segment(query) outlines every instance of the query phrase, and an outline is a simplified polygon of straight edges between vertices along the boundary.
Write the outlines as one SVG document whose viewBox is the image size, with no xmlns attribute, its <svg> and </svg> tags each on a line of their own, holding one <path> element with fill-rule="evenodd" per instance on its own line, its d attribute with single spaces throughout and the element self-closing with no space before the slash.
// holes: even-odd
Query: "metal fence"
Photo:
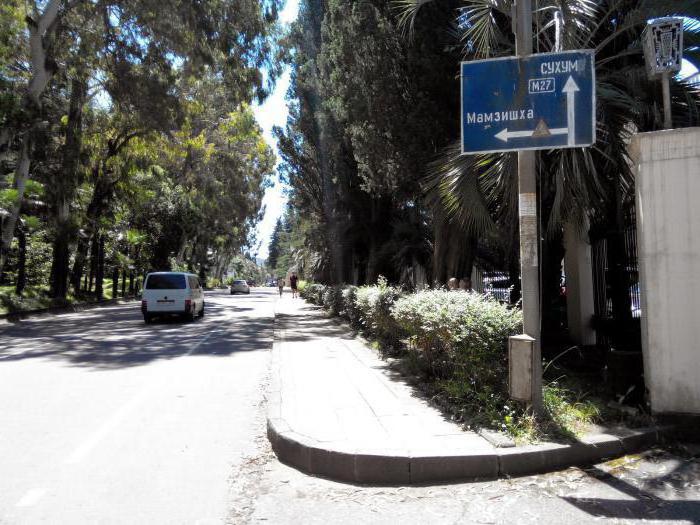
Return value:
<svg viewBox="0 0 700 525">
<path fill-rule="evenodd" d="M 610 290 L 612 277 L 608 262 L 608 238 L 601 238 L 592 242 L 592 254 L 595 312 L 596 316 L 600 318 L 608 318 L 613 316 L 613 308 Z M 629 285 L 630 306 L 632 317 L 637 318 L 641 317 L 641 310 L 638 265 L 636 245 L 636 228 L 630 227 L 624 233 L 624 267 Z"/>
</svg>

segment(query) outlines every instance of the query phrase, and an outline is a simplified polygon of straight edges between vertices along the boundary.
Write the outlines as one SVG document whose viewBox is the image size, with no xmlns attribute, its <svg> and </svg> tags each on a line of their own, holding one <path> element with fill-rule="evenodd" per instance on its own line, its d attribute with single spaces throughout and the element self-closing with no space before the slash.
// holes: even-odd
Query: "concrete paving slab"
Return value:
<svg viewBox="0 0 700 525">
<path fill-rule="evenodd" d="M 447 420 L 425 400 L 416 395 L 412 387 L 396 376 L 378 354 L 337 321 L 300 299 L 282 298 L 276 304 L 275 336 L 272 360 L 273 366 L 269 405 L 268 434 L 273 449 L 280 460 L 310 474 L 347 482 L 396 485 L 515 476 L 549 471 L 573 465 L 587 464 L 622 455 L 652 445 L 658 437 L 657 429 L 631 431 L 623 429 L 588 436 L 573 444 L 548 443 L 509 448 L 495 447 L 490 441 Z"/>
</svg>

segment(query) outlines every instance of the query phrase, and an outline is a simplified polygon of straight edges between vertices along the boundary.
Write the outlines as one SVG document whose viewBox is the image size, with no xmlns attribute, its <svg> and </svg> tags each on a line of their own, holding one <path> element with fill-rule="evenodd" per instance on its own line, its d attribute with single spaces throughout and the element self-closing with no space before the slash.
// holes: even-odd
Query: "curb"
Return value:
<svg viewBox="0 0 700 525">
<path fill-rule="evenodd" d="M 12 322 L 30 318 L 68 313 L 73 313 L 106 306 L 110 306 L 129 303 L 138 300 L 134 297 L 125 297 L 123 298 L 113 299 L 102 301 L 86 303 L 79 303 L 65 306 L 53 307 L 9 313 L 0 315 L 0 324 Z"/>
<path fill-rule="evenodd" d="M 674 426 L 652 427 L 638 429 L 616 428 L 608 433 L 587 436 L 574 444 L 558 444 L 550 443 L 510 448 L 494 448 L 493 452 L 470 454 L 428 453 L 403 449 L 389 450 L 359 450 L 325 447 L 323 443 L 294 431 L 281 416 L 280 345 L 285 341 L 279 326 L 275 321 L 272 355 L 272 371 L 268 402 L 267 435 L 273 450 L 281 462 L 307 473 L 336 481 L 365 484 L 394 485 L 453 482 L 460 480 L 495 479 L 501 477 L 511 477 L 550 472 L 574 466 L 586 466 L 647 449 L 655 445 L 663 435 L 672 432 Z"/>
<path fill-rule="evenodd" d="M 341 450 L 325 449 L 322 444 L 313 439 L 295 432 L 280 418 L 268 417 L 267 434 L 273 449 L 279 460 L 308 474 L 324 477 L 336 481 L 369 484 L 402 484 L 441 483 L 462 480 L 478 480 L 546 473 L 574 466 L 586 466 L 646 449 L 656 444 L 664 429 L 648 428 L 631 431 L 623 436 L 609 434 L 592 436 L 579 443 L 569 445 L 553 444 L 535 445 L 501 450 L 488 454 L 438 455 L 412 455 L 406 451 L 397 451 L 386 454 Z"/>
</svg>

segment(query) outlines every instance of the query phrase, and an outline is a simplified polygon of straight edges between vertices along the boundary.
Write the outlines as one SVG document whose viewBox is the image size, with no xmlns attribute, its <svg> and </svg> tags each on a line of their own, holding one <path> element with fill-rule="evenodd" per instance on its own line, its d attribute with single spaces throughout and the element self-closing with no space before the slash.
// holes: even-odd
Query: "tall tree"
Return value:
<svg viewBox="0 0 700 525">
<path fill-rule="evenodd" d="M 282 219 L 279 217 L 274 228 L 269 245 L 269 253 L 267 263 L 268 268 L 272 269 L 276 268 L 280 252 L 281 235 L 283 230 Z"/>
</svg>

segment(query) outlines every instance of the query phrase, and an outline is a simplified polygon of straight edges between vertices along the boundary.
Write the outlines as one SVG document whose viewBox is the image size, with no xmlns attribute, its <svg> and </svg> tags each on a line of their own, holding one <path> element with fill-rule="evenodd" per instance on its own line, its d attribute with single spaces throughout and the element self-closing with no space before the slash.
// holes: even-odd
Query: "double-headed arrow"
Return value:
<svg viewBox="0 0 700 525">
<path fill-rule="evenodd" d="M 567 97 L 567 128 L 555 128 L 551 129 L 539 136 L 564 135 L 568 135 L 568 146 L 575 146 L 576 142 L 575 132 L 576 128 L 575 119 L 575 94 L 581 90 L 571 75 L 569 77 L 561 93 L 566 93 Z M 530 138 L 536 135 L 537 130 L 517 131 L 509 131 L 505 128 L 494 136 L 504 142 L 508 142 L 512 138 Z"/>
</svg>

